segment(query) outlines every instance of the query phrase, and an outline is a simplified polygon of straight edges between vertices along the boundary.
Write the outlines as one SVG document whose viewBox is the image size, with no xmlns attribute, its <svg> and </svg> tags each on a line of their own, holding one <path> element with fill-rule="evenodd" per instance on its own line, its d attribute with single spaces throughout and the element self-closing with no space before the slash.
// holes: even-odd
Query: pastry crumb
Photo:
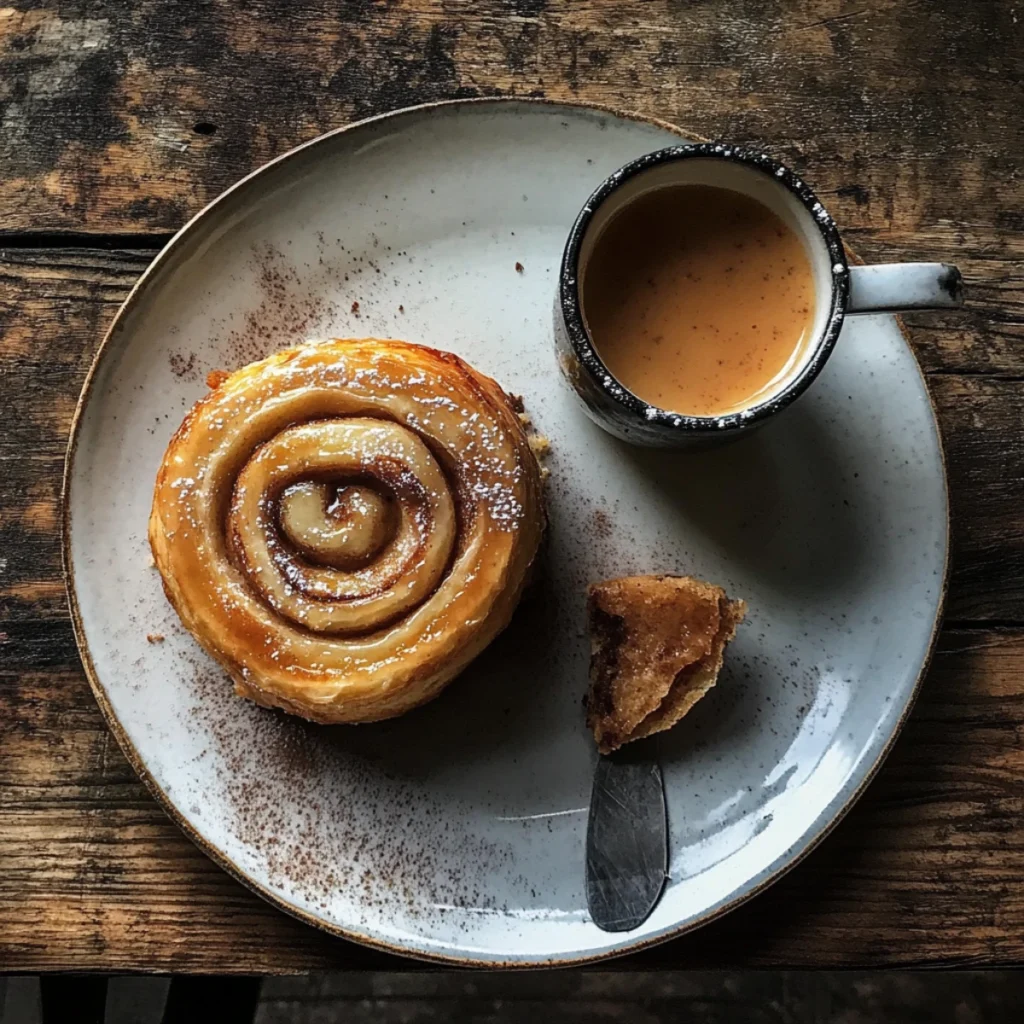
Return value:
<svg viewBox="0 0 1024 1024">
<path fill-rule="evenodd" d="M 539 459 L 545 456 L 549 453 L 551 446 L 549 439 L 546 436 L 537 434 L 531 434 L 528 439 L 529 444 L 535 456 Z"/>
<path fill-rule="evenodd" d="M 216 369 L 209 372 L 206 377 L 206 381 L 207 385 L 210 390 L 216 390 L 221 387 L 231 374 L 227 370 Z"/>
<path fill-rule="evenodd" d="M 627 577 L 591 584 L 587 604 L 591 645 L 590 680 L 586 722 L 593 733 L 600 753 L 609 754 L 624 744 L 672 728 L 716 684 L 726 650 L 746 612 L 745 602 L 728 598 L 722 588 L 693 578 L 664 575 Z"/>
<path fill-rule="evenodd" d="M 152 644 L 164 642 L 165 638 L 163 634 L 157 633 L 149 633 L 146 638 L 148 642 Z"/>
</svg>

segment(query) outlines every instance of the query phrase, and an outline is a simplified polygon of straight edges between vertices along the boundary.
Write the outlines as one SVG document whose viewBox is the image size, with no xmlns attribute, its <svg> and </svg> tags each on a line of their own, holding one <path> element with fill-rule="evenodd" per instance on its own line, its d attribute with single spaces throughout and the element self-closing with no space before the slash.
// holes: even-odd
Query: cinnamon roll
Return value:
<svg viewBox="0 0 1024 1024">
<path fill-rule="evenodd" d="M 453 355 L 398 340 L 332 340 L 284 351 L 226 376 L 190 411 L 170 443 L 159 471 L 149 527 L 150 543 L 168 598 L 195 639 L 231 674 L 238 694 L 321 723 L 364 722 L 397 716 L 435 697 L 508 623 L 528 578 L 544 529 L 540 470 L 523 426 L 522 408 L 495 383 Z"/>
</svg>

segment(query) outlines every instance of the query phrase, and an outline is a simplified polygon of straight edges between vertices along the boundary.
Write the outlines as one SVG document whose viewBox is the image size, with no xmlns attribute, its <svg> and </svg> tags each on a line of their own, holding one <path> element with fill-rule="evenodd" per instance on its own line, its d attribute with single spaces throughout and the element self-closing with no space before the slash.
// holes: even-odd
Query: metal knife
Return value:
<svg viewBox="0 0 1024 1024">
<path fill-rule="evenodd" d="M 594 778 L 588 824 L 586 851 L 586 880 L 588 906 L 594 923 L 604 931 L 617 932 L 634 930 L 647 919 L 657 904 L 667 880 L 668 858 L 667 814 L 662 773 L 653 744 L 641 742 L 637 747 L 599 758 Z"/>
</svg>

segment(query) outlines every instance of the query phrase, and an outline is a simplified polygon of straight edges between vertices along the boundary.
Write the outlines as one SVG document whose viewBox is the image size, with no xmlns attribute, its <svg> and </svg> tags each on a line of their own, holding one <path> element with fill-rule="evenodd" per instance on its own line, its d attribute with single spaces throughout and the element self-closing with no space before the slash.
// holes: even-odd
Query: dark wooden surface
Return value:
<svg viewBox="0 0 1024 1024">
<path fill-rule="evenodd" d="M 523 974 L 442 970 L 420 971 L 345 971 L 265 978 L 260 985 L 255 1017 L 251 1013 L 255 989 L 240 977 L 241 989 L 222 976 L 114 976 L 109 980 L 105 1024 L 166 1024 L 205 1019 L 200 1012 L 177 1016 L 178 992 L 192 992 L 204 1006 L 228 1007 L 249 1024 L 536 1024 L 738 1024 L 1001 1024 L 1019 1019 L 1024 993 L 1024 974 L 1018 971 L 992 970 L 926 971 L 827 971 L 615 970 L 608 968 Z M 40 1014 L 39 989 L 69 976 L 79 983 L 95 975 L 0 976 L 0 1024 L 49 1024 Z M 54 1020 L 82 1024 L 81 1018 L 65 1013 Z M 218 1024 L 232 1024 L 231 1018 L 218 1017 Z"/>
<path fill-rule="evenodd" d="M 453 0 L 47 3 L 17 0 L 0 11 L 0 730 L 0 970 L 144 970 L 264 972 L 403 964 L 322 935 L 270 908 L 218 870 L 171 825 L 134 776 L 102 721 L 78 663 L 63 591 L 57 526 L 61 465 L 74 404 L 89 362 L 118 304 L 170 232 L 236 178 L 292 145 L 357 117 L 428 99 L 511 94 L 600 101 L 657 114 L 706 135 L 759 144 L 794 162 L 819 189 L 865 259 L 944 259 L 959 262 L 970 284 L 966 313 L 910 319 L 911 338 L 929 379 L 947 447 L 953 511 L 953 567 L 946 628 L 919 702 L 889 761 L 858 806 L 811 857 L 767 893 L 697 934 L 631 958 L 635 967 L 1024 964 L 1024 181 L 1024 12 L 1011 3 L 940 0 L 654 0 L 634 4 L 559 0 Z"/>
</svg>

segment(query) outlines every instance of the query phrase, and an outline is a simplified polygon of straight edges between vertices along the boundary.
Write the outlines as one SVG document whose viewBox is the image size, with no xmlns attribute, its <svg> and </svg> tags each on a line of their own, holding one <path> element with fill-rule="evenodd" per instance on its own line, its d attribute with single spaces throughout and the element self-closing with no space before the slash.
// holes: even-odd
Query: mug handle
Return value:
<svg viewBox="0 0 1024 1024">
<path fill-rule="evenodd" d="M 896 263 L 849 266 L 850 284 L 846 313 L 851 314 L 892 312 L 917 310 L 959 308 L 963 306 L 963 286 L 962 275 L 957 267 L 943 263 Z"/>
</svg>

